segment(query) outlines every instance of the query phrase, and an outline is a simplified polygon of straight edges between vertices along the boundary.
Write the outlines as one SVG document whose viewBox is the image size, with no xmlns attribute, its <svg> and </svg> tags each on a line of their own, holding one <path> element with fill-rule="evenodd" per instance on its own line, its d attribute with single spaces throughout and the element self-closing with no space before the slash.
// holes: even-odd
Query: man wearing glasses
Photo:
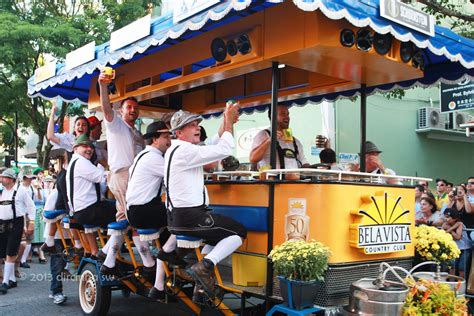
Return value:
<svg viewBox="0 0 474 316">
<path fill-rule="evenodd" d="M 449 203 L 449 196 L 447 190 L 447 184 L 448 182 L 444 179 L 436 179 L 437 188 L 437 192 L 435 195 L 436 204 L 438 208 L 441 212 L 442 213 Z"/>
</svg>

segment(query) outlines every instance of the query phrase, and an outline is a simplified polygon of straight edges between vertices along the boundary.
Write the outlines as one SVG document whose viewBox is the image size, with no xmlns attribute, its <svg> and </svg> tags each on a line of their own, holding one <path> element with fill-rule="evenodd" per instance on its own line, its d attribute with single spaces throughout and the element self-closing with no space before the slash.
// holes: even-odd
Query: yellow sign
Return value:
<svg viewBox="0 0 474 316">
<path fill-rule="evenodd" d="M 366 254 L 375 254 L 397 252 L 406 250 L 406 245 L 411 243 L 410 225 L 411 225 L 409 217 L 410 210 L 405 210 L 401 204 L 401 197 L 395 198 L 390 197 L 386 192 L 376 192 L 375 196 L 362 196 L 362 204 L 359 210 L 352 211 L 351 214 L 357 216 L 356 223 L 350 225 L 350 245 L 361 250 Z"/>
<path fill-rule="evenodd" d="M 36 84 L 52 77 L 55 76 L 56 72 L 56 62 L 52 62 L 47 64 L 46 65 L 36 69 L 34 75 L 34 83 Z"/>
</svg>

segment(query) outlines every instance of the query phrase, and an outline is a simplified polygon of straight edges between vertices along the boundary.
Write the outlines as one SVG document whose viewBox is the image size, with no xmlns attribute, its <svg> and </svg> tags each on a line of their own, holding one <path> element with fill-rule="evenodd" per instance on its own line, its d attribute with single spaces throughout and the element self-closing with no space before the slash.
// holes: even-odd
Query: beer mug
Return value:
<svg viewBox="0 0 474 316">
<path fill-rule="evenodd" d="M 233 99 L 229 99 L 226 103 L 226 107 L 230 107 L 236 105 L 237 103 L 237 101 Z"/>
<path fill-rule="evenodd" d="M 107 67 L 103 67 L 102 72 L 104 74 L 109 77 L 111 78 L 109 79 L 114 79 L 115 77 L 115 70 L 111 67 L 105 66 Z"/>
<path fill-rule="evenodd" d="M 293 138 L 291 129 L 289 128 L 287 129 L 283 129 L 282 132 L 283 133 L 282 140 L 286 142 L 293 142 Z"/>
</svg>

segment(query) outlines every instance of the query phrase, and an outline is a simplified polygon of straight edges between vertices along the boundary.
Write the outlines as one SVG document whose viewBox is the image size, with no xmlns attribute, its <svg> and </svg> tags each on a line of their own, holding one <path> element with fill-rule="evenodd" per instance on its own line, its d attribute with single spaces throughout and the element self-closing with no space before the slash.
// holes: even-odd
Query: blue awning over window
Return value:
<svg viewBox="0 0 474 316">
<path fill-rule="evenodd" d="M 168 15 L 157 18 L 151 22 L 151 34 L 145 38 L 116 51 L 110 52 L 108 42 L 97 46 L 94 60 L 71 70 L 67 71 L 63 65 L 58 65 L 55 76 L 35 85 L 32 77 L 28 82 L 28 94 L 32 97 L 39 96 L 46 99 L 51 99 L 59 97 L 66 101 L 76 101 L 87 103 L 90 84 L 91 79 L 99 74 L 99 69 L 106 65 L 120 67 L 121 63 L 133 61 L 203 33 L 283 2 L 282 0 L 261 1 L 241 0 L 223 2 L 180 23 L 173 25 L 172 16 Z M 379 0 L 293 0 L 294 4 L 299 8 L 306 11 L 320 10 L 328 19 L 345 19 L 356 27 L 370 27 L 376 32 L 383 34 L 389 33 L 401 41 L 410 41 L 423 50 L 425 62 L 425 76 L 419 79 L 366 88 L 369 94 L 379 91 L 386 91 L 396 88 L 407 88 L 414 85 L 429 86 L 439 81 L 452 82 L 458 81 L 464 78 L 474 78 L 474 41 L 458 35 L 446 28 L 439 26 L 435 26 L 435 36 L 431 37 L 395 23 L 380 16 Z M 351 97 L 357 94 L 359 90 L 352 90 L 288 102 L 292 103 L 303 104 L 308 101 L 317 102 L 324 100 L 332 101 L 342 97 Z M 266 107 L 261 106 L 246 111 L 260 110 Z"/>
</svg>

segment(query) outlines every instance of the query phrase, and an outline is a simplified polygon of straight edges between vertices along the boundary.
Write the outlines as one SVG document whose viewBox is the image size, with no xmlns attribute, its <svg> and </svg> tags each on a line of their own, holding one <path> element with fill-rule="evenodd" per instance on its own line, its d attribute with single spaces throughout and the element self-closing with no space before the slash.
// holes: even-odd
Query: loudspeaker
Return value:
<svg viewBox="0 0 474 316">
<path fill-rule="evenodd" d="M 222 38 L 216 38 L 212 41 L 211 46 L 211 52 L 212 56 L 216 61 L 221 62 L 225 60 L 227 55 L 227 49 L 226 44 Z"/>
<path fill-rule="evenodd" d="M 371 30 L 367 28 L 365 28 L 357 31 L 356 43 L 356 47 L 360 50 L 367 52 L 371 50 L 372 49 L 373 39 L 373 34 Z"/>
<path fill-rule="evenodd" d="M 392 44 L 392 35 L 388 33 L 386 34 L 381 34 L 377 33 L 374 35 L 373 42 L 374 48 L 377 53 L 381 55 L 385 55 L 386 54 L 390 51 Z"/>
<path fill-rule="evenodd" d="M 355 35 L 352 29 L 343 29 L 340 34 L 340 42 L 342 46 L 347 47 L 352 47 L 355 43 Z"/>
<path fill-rule="evenodd" d="M 413 44 L 410 42 L 402 42 L 400 46 L 400 56 L 401 60 L 405 63 L 408 63 L 411 59 L 413 55 Z"/>
</svg>

